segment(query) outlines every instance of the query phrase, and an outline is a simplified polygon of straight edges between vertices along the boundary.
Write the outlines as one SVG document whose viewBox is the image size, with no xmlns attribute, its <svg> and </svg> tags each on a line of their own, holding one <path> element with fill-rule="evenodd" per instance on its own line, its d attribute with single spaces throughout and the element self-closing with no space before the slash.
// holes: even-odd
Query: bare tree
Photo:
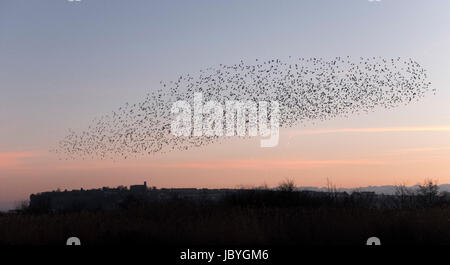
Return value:
<svg viewBox="0 0 450 265">
<path fill-rule="evenodd" d="M 407 184 L 400 184 L 395 186 L 395 195 L 401 197 L 409 196 L 413 194 L 413 192 L 405 185 Z"/>
<path fill-rule="evenodd" d="M 286 178 L 285 180 L 281 181 L 278 187 L 279 190 L 285 192 L 293 192 L 295 188 L 295 183 L 293 179 L 291 178 Z"/>
<path fill-rule="evenodd" d="M 412 206 L 412 202 L 414 193 L 411 189 L 406 186 L 406 184 L 402 183 L 403 184 L 396 185 L 395 188 L 395 192 L 396 198 L 398 201 L 398 206 L 401 208 L 409 206 L 409 207 Z"/>
<path fill-rule="evenodd" d="M 430 205 L 434 204 L 437 200 L 439 192 L 439 187 L 436 181 L 430 179 L 426 179 L 423 184 L 419 184 L 418 187 L 418 194 L 423 200 L 426 205 Z"/>
<path fill-rule="evenodd" d="M 327 191 L 328 195 L 332 200 L 336 200 L 337 199 L 338 191 L 336 186 L 328 177 L 327 180 Z"/>
</svg>

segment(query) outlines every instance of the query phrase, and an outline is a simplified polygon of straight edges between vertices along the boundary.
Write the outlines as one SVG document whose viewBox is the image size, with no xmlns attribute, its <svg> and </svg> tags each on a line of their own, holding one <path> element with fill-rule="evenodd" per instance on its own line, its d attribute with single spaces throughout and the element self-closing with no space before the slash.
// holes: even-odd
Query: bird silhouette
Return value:
<svg viewBox="0 0 450 265">
<path fill-rule="evenodd" d="M 227 137 L 207 136 L 176 137 L 170 133 L 170 124 L 173 119 L 170 109 L 175 101 L 182 100 L 193 102 L 194 93 L 202 92 L 204 101 L 214 100 L 222 103 L 228 100 L 278 101 L 280 105 L 280 128 L 289 128 L 313 122 L 327 120 L 340 116 L 346 117 L 372 111 L 376 108 L 392 108 L 418 100 L 433 91 L 425 69 L 417 62 L 412 59 L 372 57 L 353 59 L 349 56 L 328 59 L 320 58 L 296 58 L 290 57 L 286 60 L 276 59 L 262 61 L 257 59 L 251 63 L 240 62 L 233 65 L 220 64 L 216 67 L 210 67 L 199 71 L 198 75 L 182 75 L 170 82 L 160 82 L 160 88 L 150 91 L 142 101 L 131 104 L 127 102 L 109 115 L 104 115 L 93 120 L 90 126 L 84 131 L 77 133 L 71 130 L 59 143 L 55 151 L 68 159 L 85 158 L 126 158 L 180 150 L 186 150 L 224 141 Z"/>
</svg>

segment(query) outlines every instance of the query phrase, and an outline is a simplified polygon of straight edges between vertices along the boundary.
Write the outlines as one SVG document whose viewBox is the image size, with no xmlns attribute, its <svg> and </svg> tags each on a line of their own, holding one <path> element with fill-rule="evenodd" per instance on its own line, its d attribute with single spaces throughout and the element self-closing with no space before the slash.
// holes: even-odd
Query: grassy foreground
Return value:
<svg viewBox="0 0 450 265">
<path fill-rule="evenodd" d="M 284 193 L 253 193 L 242 196 L 233 196 L 219 202 L 197 202 L 182 200 L 175 200 L 134 205 L 111 211 L 83 211 L 54 213 L 44 212 L 28 212 L 0 215 L 0 245 L 63 245 L 68 237 L 75 236 L 80 238 L 84 245 L 130 245 L 134 244 L 153 245 L 286 245 L 313 244 L 345 244 L 364 245 L 367 238 L 372 236 L 381 237 L 383 244 L 450 244 L 450 207 L 447 203 L 433 205 L 426 207 L 374 207 L 350 201 L 335 203 L 327 199 L 313 200 L 306 200 Z"/>
</svg>

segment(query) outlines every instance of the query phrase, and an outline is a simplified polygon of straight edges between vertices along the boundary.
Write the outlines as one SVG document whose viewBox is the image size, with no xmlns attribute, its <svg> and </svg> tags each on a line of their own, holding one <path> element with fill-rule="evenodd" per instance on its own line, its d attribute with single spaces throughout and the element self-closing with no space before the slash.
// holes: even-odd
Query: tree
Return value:
<svg viewBox="0 0 450 265">
<path fill-rule="evenodd" d="M 398 206 L 401 208 L 406 207 L 410 207 L 414 204 L 412 204 L 413 200 L 413 191 L 404 184 L 400 184 L 395 186 L 395 192 L 396 198 L 399 204 Z"/>
<path fill-rule="evenodd" d="M 285 180 L 281 181 L 278 187 L 279 190 L 285 192 L 293 192 L 295 188 L 295 183 L 293 179 L 287 178 Z"/>
<path fill-rule="evenodd" d="M 327 179 L 327 188 L 326 186 L 328 196 L 333 200 L 336 200 L 338 195 L 338 190 L 335 184 L 328 178 Z"/>
<path fill-rule="evenodd" d="M 430 205 L 434 204 L 437 200 L 439 192 L 439 188 L 437 182 L 430 179 L 426 179 L 423 184 L 419 184 L 418 187 L 418 194 L 423 200 L 426 205 Z"/>
</svg>

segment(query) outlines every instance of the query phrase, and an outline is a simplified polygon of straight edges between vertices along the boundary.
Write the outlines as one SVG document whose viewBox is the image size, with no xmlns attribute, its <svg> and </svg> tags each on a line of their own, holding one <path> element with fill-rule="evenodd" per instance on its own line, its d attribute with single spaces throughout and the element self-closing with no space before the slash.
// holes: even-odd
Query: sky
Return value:
<svg viewBox="0 0 450 265">
<path fill-rule="evenodd" d="M 269 1 L 156 1 L 82 0 L 78 2 L 63 0 L 0 0 L 0 210 L 26 198 L 32 193 L 57 189 L 73 189 L 125 185 L 147 182 L 154 187 L 247 187 L 264 185 L 274 186 L 285 178 L 293 178 L 298 186 L 324 186 L 328 178 L 339 187 L 355 187 L 373 185 L 417 184 L 427 178 L 450 184 L 450 74 L 450 27 L 450 2 L 444 1 L 382 0 L 376 3 L 367 0 Z M 160 88 L 160 81 L 174 80 L 181 74 L 197 74 L 201 69 L 222 64 L 234 64 L 246 60 L 298 57 L 329 57 L 346 56 L 372 56 L 413 58 L 426 69 L 436 93 L 414 104 L 393 109 L 319 122 L 281 131 L 280 142 L 276 148 L 260 148 L 258 139 L 242 140 L 236 139 L 187 151 L 152 155 L 130 160 L 83 160 L 65 161 L 50 152 L 67 133 L 69 128 L 78 131 L 84 130 L 94 118 L 109 113 L 127 102 L 139 102 L 149 91 Z"/>
</svg>

